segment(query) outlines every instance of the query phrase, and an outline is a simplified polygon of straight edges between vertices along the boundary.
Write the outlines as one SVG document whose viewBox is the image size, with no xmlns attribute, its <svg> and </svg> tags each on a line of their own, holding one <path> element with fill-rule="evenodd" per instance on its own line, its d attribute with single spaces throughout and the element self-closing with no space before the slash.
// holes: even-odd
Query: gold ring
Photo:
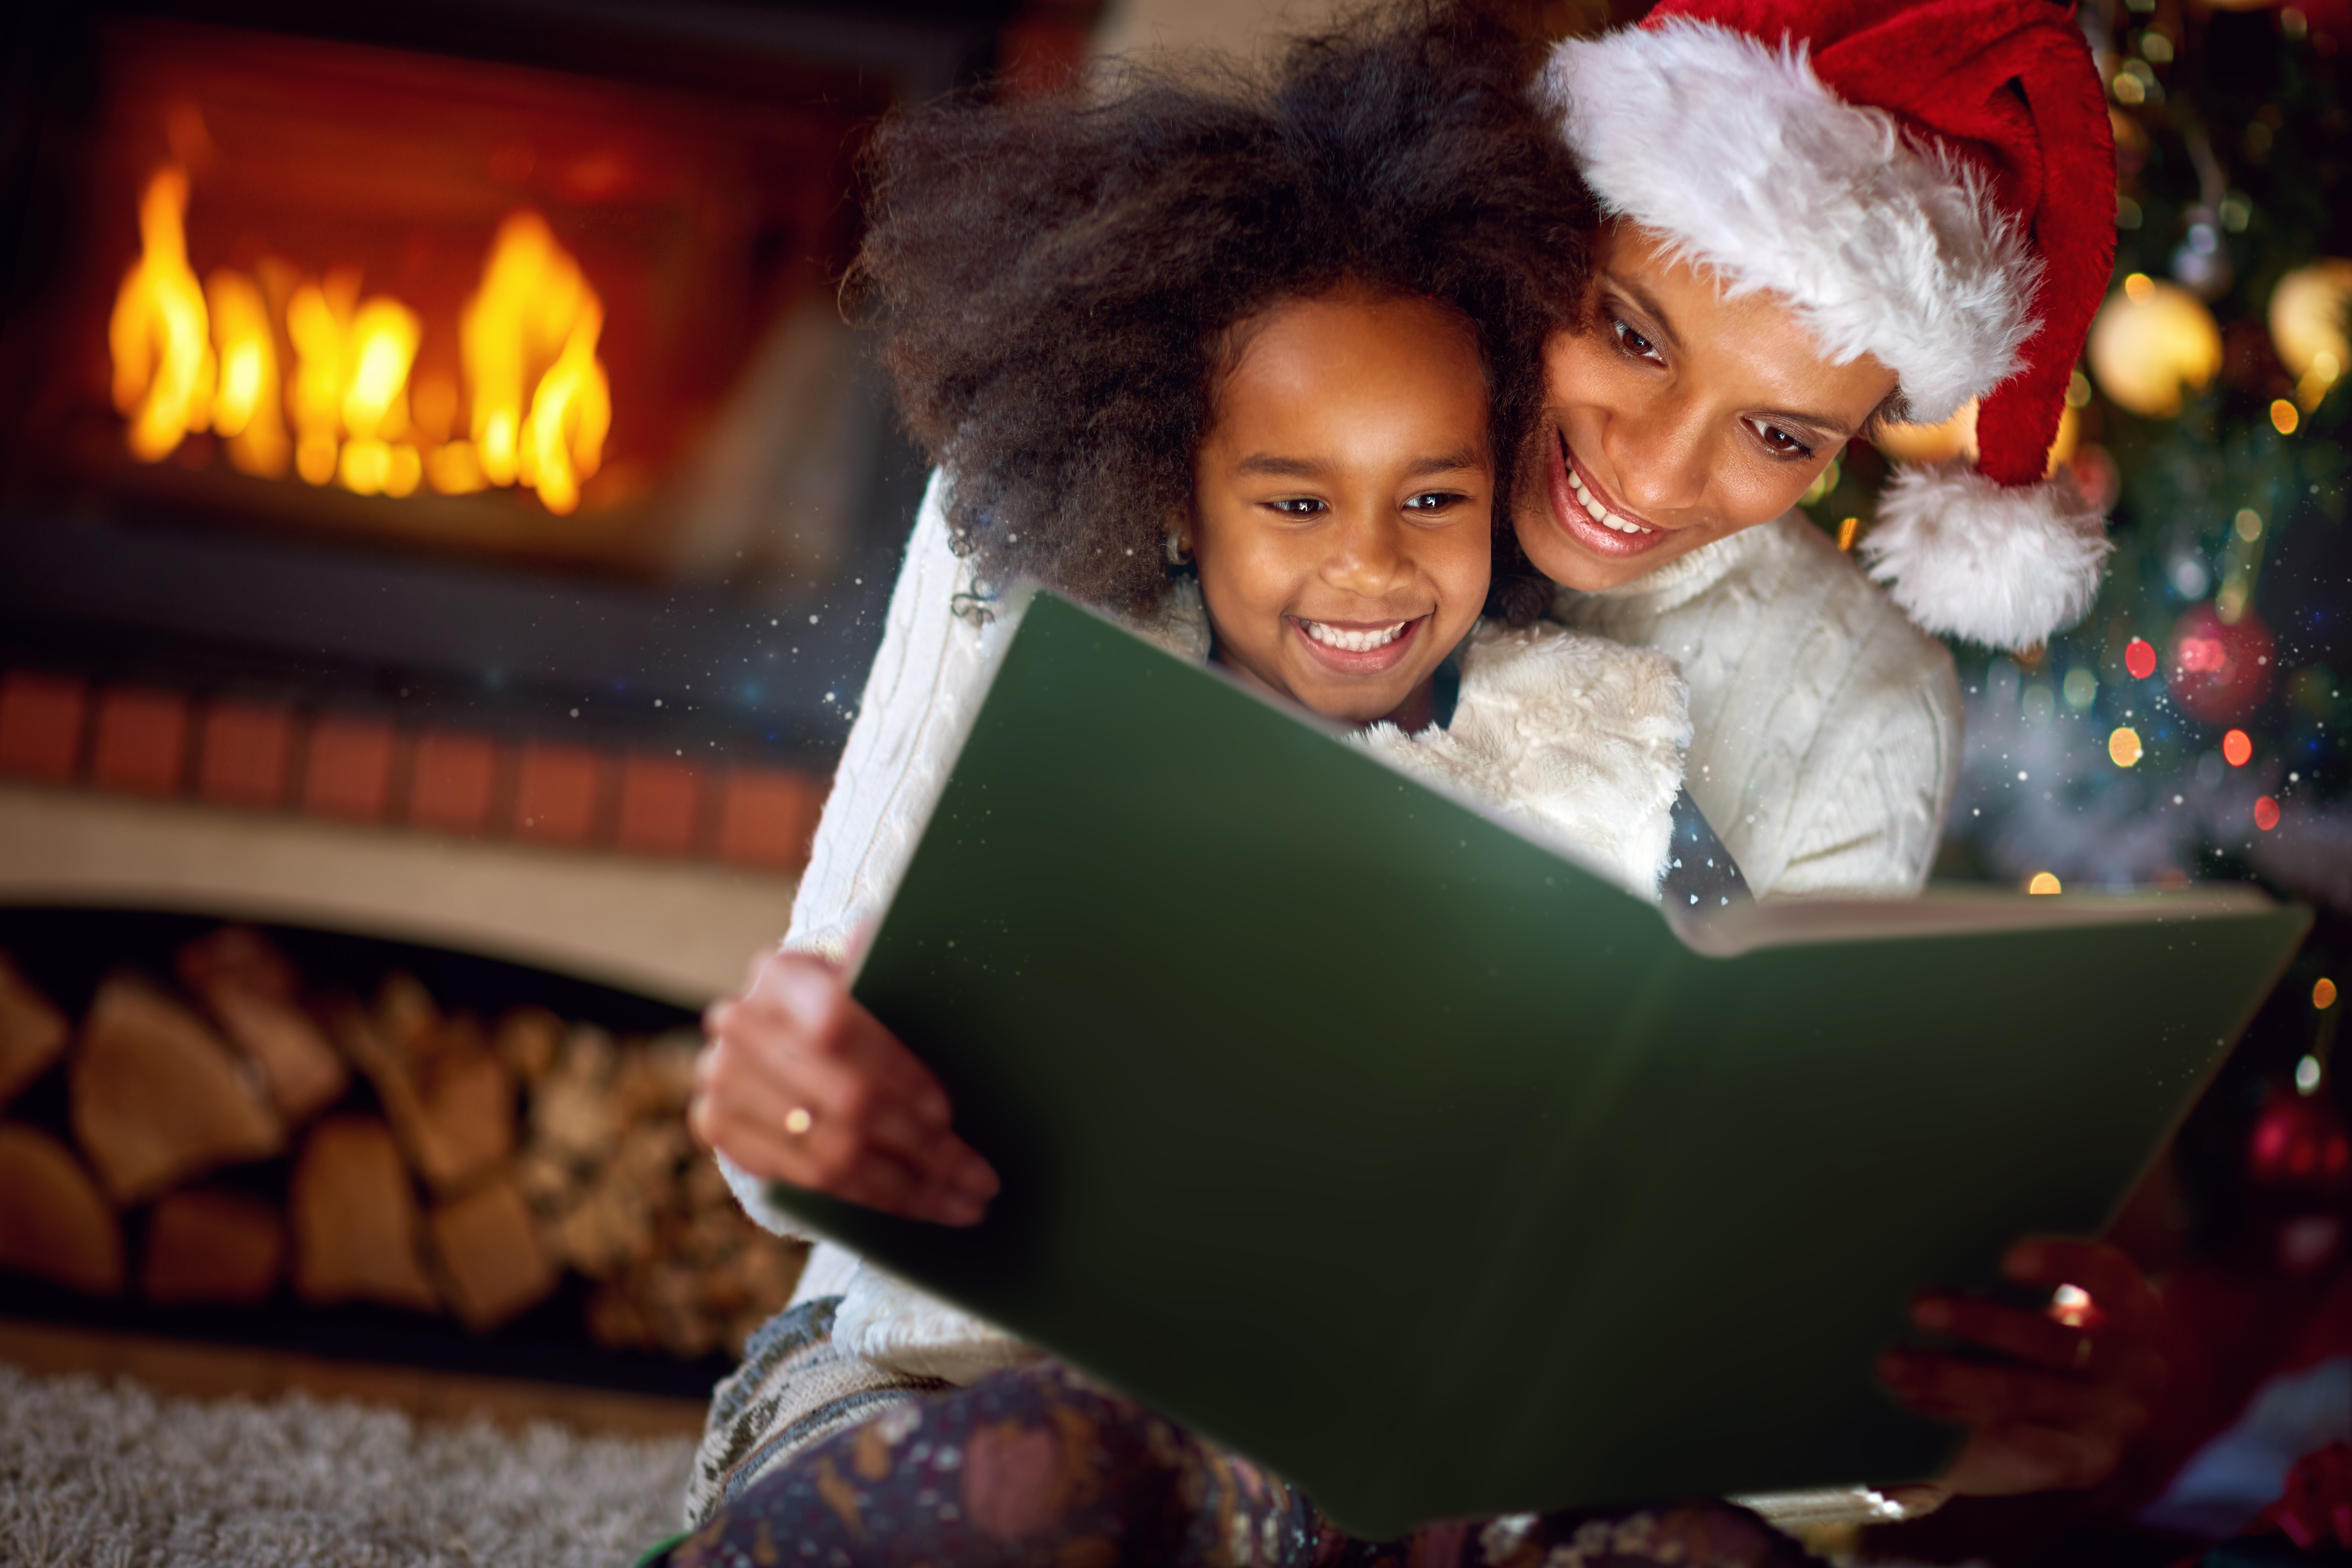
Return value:
<svg viewBox="0 0 2352 1568">
<path fill-rule="evenodd" d="M 2094 1348 L 2092 1337 L 2087 1334 L 2078 1335 L 2074 1356 L 2074 1369 L 2079 1372 L 2086 1368 L 2093 1355 Z"/>
<path fill-rule="evenodd" d="M 783 1127 L 786 1133 L 795 1137 L 804 1135 L 812 1129 L 814 1120 L 813 1112 L 806 1108 L 795 1106 L 788 1110 L 783 1119 Z"/>
</svg>

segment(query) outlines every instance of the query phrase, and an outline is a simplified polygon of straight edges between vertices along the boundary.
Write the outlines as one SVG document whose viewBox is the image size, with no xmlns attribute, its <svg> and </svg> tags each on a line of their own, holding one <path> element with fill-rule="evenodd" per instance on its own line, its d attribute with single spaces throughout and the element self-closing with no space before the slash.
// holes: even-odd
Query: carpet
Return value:
<svg viewBox="0 0 2352 1568">
<path fill-rule="evenodd" d="M 106 1384 L 82 1375 L 43 1380 L 0 1363 L 0 1563 L 14 1568 L 625 1568 L 643 1549 L 677 1529 L 692 1440 L 587 1437 L 547 1425 L 516 1434 L 485 1425 L 424 1426 L 397 1412 L 293 1394 L 267 1404 L 162 1398 L 126 1380 Z"/>
</svg>

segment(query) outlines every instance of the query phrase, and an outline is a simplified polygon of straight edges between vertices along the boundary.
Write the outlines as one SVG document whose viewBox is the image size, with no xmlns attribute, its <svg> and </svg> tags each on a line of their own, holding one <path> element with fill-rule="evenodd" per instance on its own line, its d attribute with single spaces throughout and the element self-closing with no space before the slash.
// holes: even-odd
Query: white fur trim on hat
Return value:
<svg viewBox="0 0 2352 1568">
<path fill-rule="evenodd" d="M 1748 35 L 1710 24 L 1678 19 L 1557 44 L 1538 86 L 1604 210 L 1664 235 L 1679 258 L 1708 267 L 1737 294 L 1766 289 L 1791 300 L 1829 358 L 1843 363 L 1868 353 L 1896 372 L 1911 420 L 1937 424 L 2011 375 L 2035 325 L 2032 306 L 2041 264 L 1973 166 L 1912 141 L 1885 110 L 1845 103 L 1819 81 L 1801 46 L 1773 48 Z"/>
<path fill-rule="evenodd" d="M 2110 549 L 2102 517 L 2083 497 L 2066 468 L 2038 485 L 2002 487 L 1958 458 L 1938 466 L 1900 466 L 1879 499 L 1876 522 L 1860 546 L 1873 578 L 1887 585 L 1891 595 L 1924 630 L 1995 647 L 2022 650 L 2080 619 L 2093 603 Z"/>
</svg>

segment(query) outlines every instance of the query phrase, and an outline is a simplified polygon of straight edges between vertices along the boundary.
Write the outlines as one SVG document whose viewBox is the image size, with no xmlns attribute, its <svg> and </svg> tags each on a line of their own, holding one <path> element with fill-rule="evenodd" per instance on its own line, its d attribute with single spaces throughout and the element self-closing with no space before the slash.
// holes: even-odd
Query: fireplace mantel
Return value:
<svg viewBox="0 0 2352 1568">
<path fill-rule="evenodd" d="M 688 1006 L 698 1006 L 739 984 L 750 956 L 780 938 L 791 914 L 793 879 L 715 864 L 484 841 L 79 790 L 0 784 L 0 903 L 180 910 L 318 927 L 471 951 L 543 967 Z"/>
</svg>

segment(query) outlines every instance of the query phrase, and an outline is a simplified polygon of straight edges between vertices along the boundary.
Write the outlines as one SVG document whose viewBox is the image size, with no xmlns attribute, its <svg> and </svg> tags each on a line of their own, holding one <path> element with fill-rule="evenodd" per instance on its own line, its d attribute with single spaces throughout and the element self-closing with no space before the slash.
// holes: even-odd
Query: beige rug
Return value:
<svg viewBox="0 0 2352 1568">
<path fill-rule="evenodd" d="M 16 1568 L 626 1568 L 643 1549 L 676 1530 L 693 1445 L 688 1438 L 587 1438 L 548 1426 L 512 1435 L 486 1426 L 422 1426 L 399 1413 L 294 1395 L 266 1405 L 161 1398 L 127 1381 L 106 1384 L 86 1377 L 37 1378 L 0 1363 L 0 1563 Z"/>
</svg>

